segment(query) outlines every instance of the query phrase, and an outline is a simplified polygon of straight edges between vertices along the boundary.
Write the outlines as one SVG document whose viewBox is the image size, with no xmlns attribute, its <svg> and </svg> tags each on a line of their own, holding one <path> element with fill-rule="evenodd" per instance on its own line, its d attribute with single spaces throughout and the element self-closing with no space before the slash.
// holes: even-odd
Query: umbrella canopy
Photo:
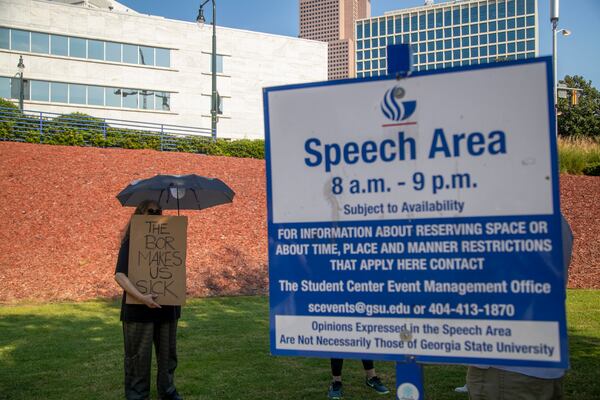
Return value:
<svg viewBox="0 0 600 400">
<path fill-rule="evenodd" d="M 219 179 L 203 177 L 195 174 L 188 175 L 158 175 L 147 179 L 134 181 L 118 194 L 117 198 L 123 206 L 136 206 L 144 200 L 155 200 L 162 209 L 194 209 L 199 210 L 230 202 L 232 202 L 235 192 Z"/>
</svg>

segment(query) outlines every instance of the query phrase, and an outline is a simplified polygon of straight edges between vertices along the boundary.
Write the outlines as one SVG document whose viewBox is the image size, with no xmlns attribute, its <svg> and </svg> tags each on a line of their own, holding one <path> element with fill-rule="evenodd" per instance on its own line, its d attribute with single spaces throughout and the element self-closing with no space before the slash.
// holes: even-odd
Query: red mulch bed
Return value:
<svg viewBox="0 0 600 400">
<path fill-rule="evenodd" d="M 101 149 L 1 142 L 0 147 L 0 179 L 2 183 L 0 218 L 0 302 L 80 300 L 101 297 L 117 297 L 122 292 L 112 278 L 122 230 L 133 209 L 121 207 L 115 195 L 131 181 L 160 173 L 171 174 L 196 173 L 200 175 L 220 177 L 237 193 L 234 203 L 201 211 L 185 211 L 189 218 L 188 239 L 188 294 L 193 297 L 202 296 L 266 293 L 268 280 L 265 190 L 265 162 L 260 160 L 219 157 L 180 153 L 163 153 L 147 150 Z M 576 237 L 573 261 L 570 272 L 569 287 L 600 289 L 600 223 L 600 177 L 561 176 L 561 199 L 564 212 L 572 226 Z"/>
</svg>

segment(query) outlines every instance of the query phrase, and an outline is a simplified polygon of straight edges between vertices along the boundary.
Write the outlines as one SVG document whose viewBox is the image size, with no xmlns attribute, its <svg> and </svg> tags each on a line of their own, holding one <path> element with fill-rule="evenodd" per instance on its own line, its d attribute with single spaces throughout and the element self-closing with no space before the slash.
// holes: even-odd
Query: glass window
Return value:
<svg viewBox="0 0 600 400">
<path fill-rule="evenodd" d="M 425 13 L 421 13 L 419 16 L 419 29 L 424 30 L 426 27 L 426 17 Z"/>
<path fill-rule="evenodd" d="M 516 23 L 515 19 L 508 19 L 507 22 L 507 29 L 514 29 L 516 25 Z"/>
<path fill-rule="evenodd" d="M 394 33 L 394 22 L 393 18 L 387 18 L 387 34 L 391 34 Z"/>
<path fill-rule="evenodd" d="M 139 91 L 140 97 L 140 108 L 143 109 L 151 110 L 155 108 L 154 105 L 154 91 L 141 90 Z"/>
<path fill-rule="evenodd" d="M 450 10 L 449 9 L 444 12 L 444 26 L 448 26 L 452 25 L 452 15 Z"/>
<path fill-rule="evenodd" d="M 374 49 L 372 50 L 371 51 L 371 58 L 378 58 L 378 49 Z"/>
<path fill-rule="evenodd" d="M 364 52 L 361 51 L 357 52 L 357 60 L 359 60 L 359 61 L 363 59 L 363 53 Z"/>
<path fill-rule="evenodd" d="M 38 101 L 42 101 L 49 102 L 49 86 L 50 88 L 49 82 L 33 80 L 30 83 L 31 96 L 31 100 Z"/>
<path fill-rule="evenodd" d="M 154 65 L 154 48 L 149 47 L 139 46 L 139 58 L 140 62 L 139 63 L 143 65 Z"/>
<path fill-rule="evenodd" d="M 0 48 L 9 49 L 10 47 L 10 34 L 9 29 L 5 28 L 0 28 Z"/>
<path fill-rule="evenodd" d="M 496 4 L 495 2 L 491 2 L 489 5 L 488 10 L 488 16 L 490 20 L 495 19 L 497 14 L 496 13 Z"/>
<path fill-rule="evenodd" d="M 480 35 L 479 38 L 480 44 L 487 44 L 488 42 L 488 36 L 486 35 Z"/>
<path fill-rule="evenodd" d="M 68 56 L 68 38 L 65 36 L 51 35 L 51 54 L 55 55 L 64 56 Z"/>
<path fill-rule="evenodd" d="M 461 18 L 462 23 L 469 23 L 469 12 L 468 8 L 464 7 L 461 8 L 461 12 L 462 20 Z"/>
<path fill-rule="evenodd" d="M 426 52 L 426 43 L 420 43 L 419 48 L 419 50 L 421 53 Z"/>
<path fill-rule="evenodd" d="M 378 47 L 378 39 L 374 38 L 376 39 L 371 39 L 371 43 L 372 47 Z"/>
<path fill-rule="evenodd" d="M 514 41 L 515 39 L 515 31 L 508 31 L 507 34 L 507 40 L 510 41 Z"/>
<path fill-rule="evenodd" d="M 496 33 L 491 33 L 493 34 L 489 34 L 489 43 L 496 43 L 497 40 Z"/>
<path fill-rule="evenodd" d="M 527 6 L 526 12 L 529 14 L 531 14 L 535 12 L 535 0 L 526 0 L 526 8 Z"/>
<path fill-rule="evenodd" d="M 435 16 L 436 19 L 435 24 L 436 27 L 439 28 L 443 27 L 443 17 L 442 10 L 437 10 Z"/>
<path fill-rule="evenodd" d="M 487 23 L 481 23 L 479 26 L 479 30 L 482 34 L 483 33 L 487 32 Z"/>
<path fill-rule="evenodd" d="M 32 47 L 31 51 L 36 53 L 49 54 L 49 35 L 43 33 L 31 32 L 31 47 Z M 49 100 L 44 100 L 47 101 Z"/>
<path fill-rule="evenodd" d="M 498 2 L 498 18 L 505 18 L 506 16 L 506 5 L 504 0 L 502 0 Z"/>
<path fill-rule="evenodd" d="M 363 48 L 363 41 L 361 40 L 360 39 L 357 43 L 357 49 L 360 50 Z M 158 61 L 158 53 L 157 55 L 157 63 Z M 158 52 L 158 49 L 157 50 Z"/>
<path fill-rule="evenodd" d="M 426 63 L 426 56 L 427 55 L 423 54 L 419 56 L 419 61 L 421 64 Z"/>
<path fill-rule="evenodd" d="M 462 57 L 463 59 L 468 58 L 469 58 L 469 49 L 463 49 L 462 52 Z"/>
<path fill-rule="evenodd" d="M 456 25 L 460 23 L 460 12 L 459 8 L 454 8 L 453 11 L 453 24 Z"/>
<path fill-rule="evenodd" d="M 400 17 L 398 16 L 399 17 L 395 17 L 395 33 L 400 33 L 402 30 L 402 22 Z"/>
<path fill-rule="evenodd" d="M 471 45 L 475 45 L 475 46 L 479 44 L 478 36 L 472 36 L 471 39 Z"/>
<path fill-rule="evenodd" d="M 468 47 L 469 45 L 469 37 L 463 37 L 462 40 L 462 46 L 464 47 Z"/>
<path fill-rule="evenodd" d="M 402 35 L 396 35 L 395 38 L 394 42 L 395 44 L 399 44 L 402 43 Z"/>
<path fill-rule="evenodd" d="M 477 57 L 479 56 L 478 49 L 479 48 L 472 48 L 471 51 L 471 57 Z"/>
<path fill-rule="evenodd" d="M 508 0 L 507 5 L 507 16 L 510 17 L 514 17 L 515 15 L 515 1 L 513 0 Z"/>
<path fill-rule="evenodd" d="M 451 39 L 448 39 L 444 40 L 444 48 L 446 49 L 450 49 L 452 46 L 452 41 Z"/>
<path fill-rule="evenodd" d="M 379 46 L 386 46 L 386 39 L 387 38 L 383 37 L 379 39 Z"/>
<path fill-rule="evenodd" d="M 370 40 L 366 40 L 364 43 L 364 47 L 365 49 L 369 49 L 370 47 L 371 40 L 370 42 Z"/>
<path fill-rule="evenodd" d="M 535 37 L 535 28 L 529 28 L 526 33 L 527 38 L 530 39 Z"/>
<path fill-rule="evenodd" d="M 435 50 L 435 46 L 434 42 L 429 42 L 427 43 L 428 51 L 430 51 L 430 52 Z"/>
<path fill-rule="evenodd" d="M 408 32 L 410 29 L 410 21 L 408 16 L 404 16 L 403 19 L 403 32 Z"/>
<path fill-rule="evenodd" d="M 362 71 L 363 69 L 363 64 L 362 62 L 358 62 L 357 65 L 357 69 L 358 71 Z"/>
<path fill-rule="evenodd" d="M 436 33 L 436 38 L 439 39 L 443 38 L 443 29 L 438 29 L 434 32 Z"/>
<path fill-rule="evenodd" d="M 386 33 L 386 25 L 385 18 L 381 18 L 380 20 L 379 18 L 379 34 L 381 35 L 385 35 Z"/>
<path fill-rule="evenodd" d="M 515 43 L 513 42 L 507 44 L 507 52 L 510 53 L 514 53 L 515 51 Z"/>
<path fill-rule="evenodd" d="M 74 104 L 86 104 L 86 86 L 84 85 L 73 84 L 69 84 L 69 103 Z"/>
<path fill-rule="evenodd" d="M 453 53 L 453 57 L 456 61 L 456 59 L 460 59 L 460 50 L 454 50 Z"/>
<path fill-rule="evenodd" d="M 435 42 L 436 44 L 436 50 L 443 50 L 443 41 L 440 40 Z"/>
<path fill-rule="evenodd" d="M 506 28 L 506 20 L 500 20 L 502 21 L 498 21 L 498 30 L 505 30 Z"/>
<path fill-rule="evenodd" d="M 525 25 L 525 17 L 519 17 L 521 18 L 517 18 L 517 27 L 519 28 L 523 28 Z"/>
<path fill-rule="evenodd" d="M 51 82 L 50 86 L 51 94 L 51 101 L 53 102 L 68 103 L 68 84 L 65 83 Z"/>
<path fill-rule="evenodd" d="M 11 29 L 11 49 L 13 50 L 30 51 L 30 33 L 26 31 Z"/>
<path fill-rule="evenodd" d="M 369 61 L 365 61 L 364 63 L 364 67 L 366 70 L 371 69 L 371 62 Z"/>
<path fill-rule="evenodd" d="M 104 104 L 104 89 L 103 87 L 95 86 L 88 86 L 87 88 L 88 100 L 88 104 L 92 105 L 96 105 L 103 106 Z"/>
<path fill-rule="evenodd" d="M 498 47 L 498 53 L 501 54 L 505 54 L 506 52 L 506 44 L 499 44 Z"/>
<path fill-rule="evenodd" d="M 482 21 L 486 21 L 487 19 L 487 11 L 488 9 L 486 4 L 482 4 L 479 9 L 479 20 Z"/>
<path fill-rule="evenodd" d="M 11 79 L 7 77 L 0 77 L 0 98 L 10 99 L 11 95 Z"/>
<path fill-rule="evenodd" d="M 469 26 L 464 26 L 461 28 L 462 34 L 463 35 L 468 35 L 469 33 Z"/>
<path fill-rule="evenodd" d="M 383 48 L 379 50 L 379 57 L 386 57 L 386 48 Z"/>
<path fill-rule="evenodd" d="M 496 31 L 497 27 L 497 25 L 496 21 L 491 21 L 489 24 L 489 31 L 492 32 Z"/>
<path fill-rule="evenodd" d="M 86 58 L 87 54 L 86 53 L 86 41 L 85 39 L 70 37 L 69 40 L 69 56 L 71 57 Z"/>
<path fill-rule="evenodd" d="M 445 60 L 451 60 L 452 58 L 452 52 L 450 51 L 445 51 L 444 54 Z"/>
<path fill-rule="evenodd" d="M 416 32 L 412 32 L 414 33 L 411 33 L 411 39 L 410 37 L 411 42 L 417 42 L 418 40 L 418 34 Z"/>
<path fill-rule="evenodd" d="M 404 37 L 403 38 L 402 42 L 407 44 L 411 41 L 409 39 L 410 35 L 406 34 L 402 36 Z"/>
<path fill-rule="evenodd" d="M 378 25 L 376 21 L 373 21 L 372 24 L 371 28 L 372 36 L 378 36 Z"/>
<path fill-rule="evenodd" d="M 363 38 L 362 34 L 363 36 L 362 26 L 364 25 L 361 23 L 357 23 L 356 29 L 357 35 L 357 39 L 361 39 Z"/>
<path fill-rule="evenodd" d="M 453 36 L 460 36 L 460 27 L 457 26 L 453 28 Z"/>
<path fill-rule="evenodd" d="M 117 88 L 105 88 L 105 105 L 111 107 L 121 107 L 121 90 Z"/>
<path fill-rule="evenodd" d="M 487 47 L 484 46 L 479 48 L 480 56 L 484 57 L 487 56 Z"/>
<path fill-rule="evenodd" d="M 489 55 L 492 56 L 496 55 L 497 54 L 497 50 L 495 44 L 494 46 L 490 46 L 489 49 Z"/>
<path fill-rule="evenodd" d="M 457 38 L 453 39 L 453 47 L 456 48 L 460 47 L 460 38 Z"/>
<path fill-rule="evenodd" d="M 444 32 L 445 37 L 450 38 L 452 35 L 452 29 L 450 28 L 446 28 L 445 27 Z"/>
<path fill-rule="evenodd" d="M 370 29 L 370 24 L 365 24 L 364 27 L 364 34 L 365 38 L 369 38 L 371 36 Z"/>
<path fill-rule="evenodd" d="M 535 53 L 531 52 L 526 54 L 527 58 L 534 57 L 535 55 Z"/>
<path fill-rule="evenodd" d="M 472 24 L 470 27 L 470 31 L 473 35 L 473 33 L 478 33 L 478 24 Z"/>
<path fill-rule="evenodd" d="M 427 61 L 430 63 L 435 62 L 435 53 L 429 53 L 427 56 Z"/>
<path fill-rule="evenodd" d="M 126 44 L 122 44 L 123 50 L 123 62 L 125 63 L 136 64 L 138 63 L 138 46 Z"/>
<path fill-rule="evenodd" d="M 497 34 L 498 42 L 505 42 L 506 40 L 506 32 L 500 32 Z"/>
<path fill-rule="evenodd" d="M 526 43 L 526 49 L 527 51 L 531 51 L 535 50 L 535 41 L 533 40 L 528 40 Z"/>
<path fill-rule="evenodd" d="M 527 26 L 534 26 L 535 24 L 535 17 L 533 16 L 529 16 L 526 18 L 526 22 Z"/>
<path fill-rule="evenodd" d="M 429 40 L 433 40 L 434 38 L 434 31 L 427 31 L 427 33 L 423 31 L 421 31 L 419 35 L 419 39 L 422 41 Z M 426 36 L 427 34 L 427 38 Z"/>
<path fill-rule="evenodd" d="M 437 52 L 436 55 L 436 61 L 443 61 L 443 52 Z"/>
<path fill-rule="evenodd" d="M 364 73 L 361 72 L 357 73 L 357 77 L 360 78 L 364 77 L 363 76 L 363 74 Z"/>
<path fill-rule="evenodd" d="M 427 28 L 430 29 L 434 28 L 434 19 L 435 15 L 433 12 L 429 12 L 428 14 L 427 12 Z"/>
<path fill-rule="evenodd" d="M 134 89 L 123 89 L 121 90 L 122 98 L 122 107 L 127 108 L 138 108 L 138 91 Z"/>
<path fill-rule="evenodd" d="M 525 50 L 525 42 L 523 41 L 519 41 L 521 42 L 517 42 L 517 51 L 520 52 L 524 52 Z"/>
<path fill-rule="evenodd" d="M 88 58 L 91 59 L 100 60 L 104 60 L 104 42 L 102 41 L 92 40 L 88 40 Z"/>
</svg>

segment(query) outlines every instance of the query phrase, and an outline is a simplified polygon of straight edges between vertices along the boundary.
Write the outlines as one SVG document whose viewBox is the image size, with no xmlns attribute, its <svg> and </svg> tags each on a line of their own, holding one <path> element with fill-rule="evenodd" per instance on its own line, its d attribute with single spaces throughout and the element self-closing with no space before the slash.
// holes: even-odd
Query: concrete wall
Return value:
<svg viewBox="0 0 600 400">
<path fill-rule="evenodd" d="M 19 55 L 23 55 L 25 66 L 25 78 L 171 92 L 171 111 L 146 111 L 74 105 L 54 105 L 42 102 L 25 101 L 25 109 L 65 113 L 79 111 L 100 117 L 210 128 L 210 103 L 211 85 L 210 62 L 212 26 L 207 24 L 201 28 L 194 23 L 166 19 L 161 17 L 94 9 L 36 0 L 0 0 L 0 26 L 5 27 L 156 47 L 171 48 L 171 68 L 128 65 L 99 61 L 86 60 L 0 49 L 0 76 L 15 76 Z M 218 75 L 218 90 L 223 99 L 224 114 L 219 119 L 218 136 L 233 138 L 262 138 L 264 134 L 262 102 L 262 88 L 269 86 L 327 80 L 327 43 L 228 28 L 217 27 L 217 53 L 223 56 L 223 73 Z"/>
</svg>

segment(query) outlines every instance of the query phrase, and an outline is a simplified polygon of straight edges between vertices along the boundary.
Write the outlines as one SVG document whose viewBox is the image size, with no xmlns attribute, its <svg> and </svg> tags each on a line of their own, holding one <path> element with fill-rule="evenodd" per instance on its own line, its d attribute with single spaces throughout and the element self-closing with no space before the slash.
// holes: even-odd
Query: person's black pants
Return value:
<svg viewBox="0 0 600 400">
<path fill-rule="evenodd" d="M 342 374 L 343 362 L 345 361 L 342 359 L 338 359 L 332 358 L 331 361 L 331 368 L 332 376 L 341 376 Z M 365 370 L 369 370 L 374 368 L 374 364 L 372 360 L 362 360 L 363 366 Z"/>
<path fill-rule="evenodd" d="M 158 368 L 157 373 L 157 388 L 159 397 L 167 396 L 175 391 L 174 380 L 174 372 L 177 366 L 176 342 L 177 320 L 161 323 L 123 322 L 123 327 L 125 354 L 124 366 L 125 370 L 125 396 L 127 400 L 145 400 L 150 398 L 150 393 L 152 350 L 152 343 L 155 347 Z"/>
</svg>

